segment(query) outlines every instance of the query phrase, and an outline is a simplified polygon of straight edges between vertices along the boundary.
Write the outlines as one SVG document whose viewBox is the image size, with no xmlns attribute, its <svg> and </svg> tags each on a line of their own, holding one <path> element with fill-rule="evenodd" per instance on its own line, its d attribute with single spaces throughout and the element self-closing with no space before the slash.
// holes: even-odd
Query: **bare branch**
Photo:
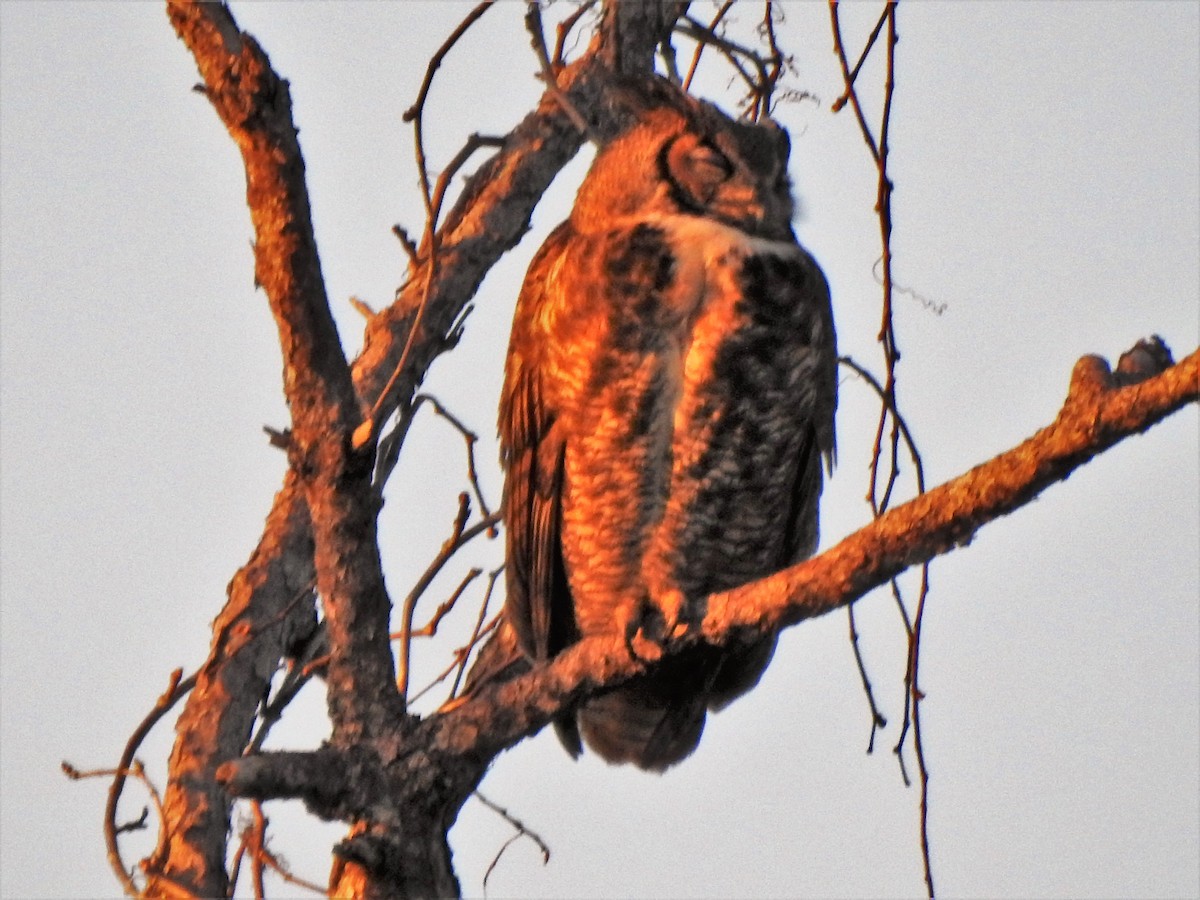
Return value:
<svg viewBox="0 0 1200 900">
<path fill-rule="evenodd" d="M 551 62 L 546 45 L 539 4 L 536 0 L 528 0 L 525 20 L 526 28 L 531 37 L 531 43 L 540 66 L 542 80 L 547 90 L 579 131 L 594 143 L 598 143 L 598 139 L 586 120 L 572 102 L 558 87 L 558 77 Z"/>
<path fill-rule="evenodd" d="M 544 865 L 549 863 L 551 852 L 549 847 L 542 838 L 504 808 L 490 800 L 477 790 L 474 795 L 482 804 L 505 819 L 513 828 L 515 832 L 502 846 L 485 872 L 483 879 L 483 883 L 485 890 L 490 875 L 504 853 L 511 844 L 522 837 L 527 837 L 535 843 L 541 851 Z"/>
<path fill-rule="evenodd" d="M 696 47 L 688 71 L 683 81 L 683 90 L 688 91 L 695 74 L 704 49 L 709 42 L 696 37 Z M 734 0 L 725 0 L 719 8 L 707 28 L 708 33 L 714 35 L 719 24 L 732 7 Z"/>
<path fill-rule="evenodd" d="M 171 3 L 169 9 L 172 23 L 193 54 L 207 85 L 206 94 L 242 152 L 247 178 L 247 201 L 255 231 L 256 277 L 266 292 L 279 331 L 285 366 L 284 386 L 293 420 L 290 460 L 299 474 L 313 518 L 317 583 L 326 607 L 326 622 L 332 638 L 328 682 L 333 734 L 373 732 L 382 720 L 394 717 L 399 710 L 383 701 L 392 682 L 392 657 L 385 633 L 390 604 L 383 584 L 375 538 L 377 504 L 371 491 L 370 468 L 374 447 L 353 451 L 349 440 L 359 421 L 358 401 L 327 300 L 313 231 L 302 157 L 291 115 L 288 85 L 274 73 L 265 55 L 251 37 L 241 34 L 225 6 Z"/>
<path fill-rule="evenodd" d="M 416 100 L 403 115 L 403 121 L 414 123 L 415 148 L 418 170 L 427 217 L 426 240 L 431 239 L 436 226 L 436 220 L 424 148 L 423 131 L 423 117 L 424 109 L 435 74 L 450 51 L 472 25 L 494 4 L 495 0 L 483 0 L 472 9 L 431 57 Z"/>
<path fill-rule="evenodd" d="M 1041 492 L 1122 439 L 1143 432 L 1187 404 L 1200 401 L 1200 349 L 1181 362 L 1136 385 L 1123 388 L 1102 359 L 1087 356 L 1076 363 L 1067 400 L 1055 421 L 1015 448 L 890 511 L 819 556 L 761 580 L 711 597 L 701 626 L 665 648 L 671 654 L 698 642 L 719 645 L 736 638 L 744 640 L 845 606 L 908 568 L 970 542 L 979 527 L 1032 501 Z M 434 744 L 458 755 L 491 754 L 534 732 L 581 697 L 645 672 L 647 664 L 631 657 L 621 635 L 589 637 L 523 677 L 478 691 L 471 699 L 422 724 Z"/>
</svg>

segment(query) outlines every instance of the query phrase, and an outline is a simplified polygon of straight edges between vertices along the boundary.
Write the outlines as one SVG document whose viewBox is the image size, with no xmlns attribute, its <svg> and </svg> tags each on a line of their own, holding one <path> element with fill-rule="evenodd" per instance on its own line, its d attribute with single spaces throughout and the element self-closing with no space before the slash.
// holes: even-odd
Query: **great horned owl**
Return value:
<svg viewBox="0 0 1200 900">
<path fill-rule="evenodd" d="M 833 463 L 836 351 L 828 285 L 819 267 L 792 235 L 787 133 L 776 125 L 735 123 L 714 108 L 679 95 L 644 112 L 638 125 L 601 149 L 578 193 L 570 218 L 552 233 L 531 264 L 516 307 L 499 416 L 508 556 L 506 615 L 524 652 L 535 660 L 549 659 L 582 637 L 600 633 L 661 633 L 703 616 L 708 595 L 751 581 L 811 555 L 817 545 L 817 503 L 822 484 L 822 462 Z M 689 755 L 699 742 L 708 709 L 718 710 L 756 684 L 774 652 L 776 635 L 719 651 L 704 645 L 656 666 L 649 675 L 587 701 L 556 725 L 566 747 L 576 756 L 583 740 L 605 759 L 660 771 Z"/>
</svg>

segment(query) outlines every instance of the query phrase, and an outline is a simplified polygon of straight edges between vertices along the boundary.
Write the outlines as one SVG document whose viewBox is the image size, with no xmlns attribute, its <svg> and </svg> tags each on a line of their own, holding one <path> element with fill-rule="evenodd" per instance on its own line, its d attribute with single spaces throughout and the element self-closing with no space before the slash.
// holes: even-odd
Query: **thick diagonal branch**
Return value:
<svg viewBox="0 0 1200 900">
<path fill-rule="evenodd" d="M 1139 383 L 1121 387 L 1128 377 L 1119 371 L 1115 376 L 1102 359 L 1087 356 L 1076 364 L 1068 397 L 1055 421 L 1020 445 L 889 512 L 814 559 L 712 598 L 701 628 L 667 648 L 672 653 L 701 641 L 716 645 L 757 636 L 845 606 L 907 569 L 969 542 L 983 525 L 1015 510 L 1122 439 L 1144 431 L 1200 397 L 1200 350 L 1182 361 Z M 488 758 L 536 731 L 580 698 L 644 672 L 645 664 L 629 656 L 623 638 L 585 640 L 549 664 L 493 689 L 426 723 L 430 744 L 450 756 Z"/>
<path fill-rule="evenodd" d="M 247 199 L 255 234 L 255 276 L 267 295 L 279 332 L 284 364 L 284 386 L 293 419 L 289 483 L 279 495 L 255 559 L 234 580 L 209 662 L 181 719 L 166 802 L 174 824 L 165 858 L 150 861 L 150 893 L 171 893 L 177 883 L 203 895 L 225 894 L 224 843 L 229 803 L 211 777 L 216 767 L 244 744 L 257 701 L 287 644 L 288 628 L 269 628 L 287 620 L 298 596 L 294 584 L 308 585 L 314 567 L 333 641 L 329 671 L 331 715 L 337 736 L 347 737 L 374 730 L 400 712 L 395 697 L 388 633 L 389 604 L 384 590 L 375 537 L 376 502 L 371 490 L 372 446 L 354 452 L 349 438 L 360 417 L 356 393 L 327 303 L 287 84 L 275 75 L 263 51 L 250 36 L 241 34 L 225 6 L 170 2 L 167 9 L 173 26 L 192 52 L 205 82 L 203 90 L 241 151 L 246 173 Z M 252 644 L 267 631 L 274 632 L 256 645 L 248 671 L 226 666 L 234 652 Z"/>
<path fill-rule="evenodd" d="M 318 589 L 325 602 L 331 649 L 328 679 L 336 740 L 343 729 L 354 734 L 372 731 L 372 720 L 396 711 L 383 703 L 394 677 L 387 628 L 390 609 L 384 589 L 375 536 L 376 503 L 370 486 L 374 447 L 352 450 L 350 436 L 361 419 L 357 398 L 327 300 L 313 229 L 302 158 L 294 125 L 287 83 L 274 74 L 265 54 L 250 35 L 241 35 L 225 7 L 209 4 L 170 4 L 171 21 L 195 57 L 206 84 L 206 94 L 241 151 L 246 173 L 248 203 L 255 234 L 255 274 L 267 297 L 278 328 L 284 363 L 284 387 L 293 420 L 289 457 L 303 484 L 313 530 Z"/>
</svg>

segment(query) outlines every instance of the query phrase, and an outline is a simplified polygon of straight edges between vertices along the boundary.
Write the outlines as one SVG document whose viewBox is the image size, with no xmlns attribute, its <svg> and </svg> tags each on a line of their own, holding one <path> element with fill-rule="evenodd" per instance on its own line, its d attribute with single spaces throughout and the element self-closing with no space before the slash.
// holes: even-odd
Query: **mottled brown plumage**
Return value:
<svg viewBox="0 0 1200 900">
<path fill-rule="evenodd" d="M 787 174 L 788 136 L 776 126 L 734 123 L 712 107 L 666 91 L 634 128 L 601 150 L 579 192 L 571 218 L 552 233 L 531 264 L 515 313 L 500 412 L 508 551 L 506 615 L 524 652 L 536 661 L 552 657 L 583 636 L 601 633 L 656 638 L 702 616 L 707 595 L 756 579 L 809 555 L 815 550 L 822 461 L 833 458 L 836 357 L 828 288 L 817 263 L 794 241 Z M 606 759 L 661 771 L 696 748 L 708 709 L 718 709 L 756 684 L 774 651 L 775 635 L 761 641 L 720 651 L 702 646 L 665 662 L 645 677 L 587 702 L 557 724 L 567 749 L 579 753 L 580 738 Z"/>
</svg>

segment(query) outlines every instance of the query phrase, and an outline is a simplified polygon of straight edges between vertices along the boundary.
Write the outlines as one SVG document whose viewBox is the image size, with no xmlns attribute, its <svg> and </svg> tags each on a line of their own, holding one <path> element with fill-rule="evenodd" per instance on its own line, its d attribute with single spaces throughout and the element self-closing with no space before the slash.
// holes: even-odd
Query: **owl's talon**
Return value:
<svg viewBox="0 0 1200 900">
<path fill-rule="evenodd" d="M 648 664 L 656 662 L 662 658 L 664 651 L 662 645 L 646 635 L 645 631 L 640 626 L 631 634 L 626 634 L 626 649 L 632 658 L 644 664 Z"/>
</svg>

